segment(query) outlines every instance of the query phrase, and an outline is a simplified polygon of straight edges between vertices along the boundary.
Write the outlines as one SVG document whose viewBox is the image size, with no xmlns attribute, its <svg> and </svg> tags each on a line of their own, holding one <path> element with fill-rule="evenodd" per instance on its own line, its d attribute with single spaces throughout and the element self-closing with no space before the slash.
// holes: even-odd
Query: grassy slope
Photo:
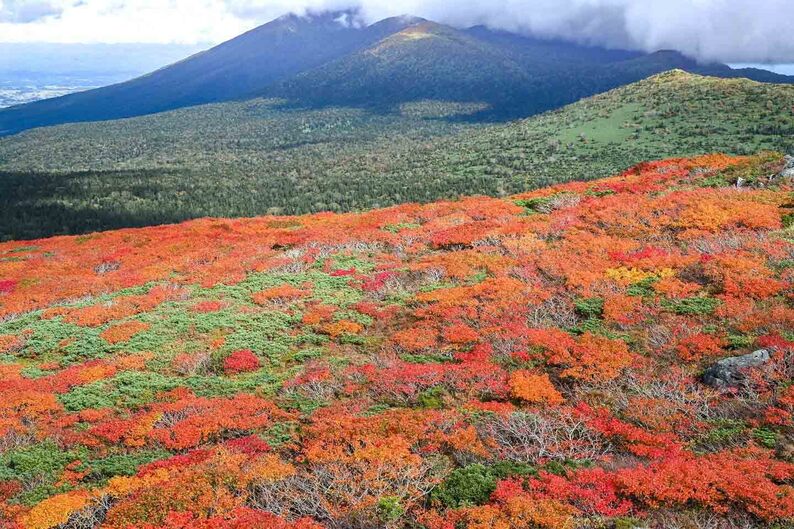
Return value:
<svg viewBox="0 0 794 529">
<path fill-rule="evenodd" d="M 677 71 L 665 74 L 597 96 L 544 115 L 506 125 L 476 126 L 443 119 L 449 112 L 474 110 L 449 107 L 449 103 L 410 105 L 400 114 L 371 114 L 359 109 L 283 110 L 266 101 L 215 105 L 114 122 L 72 125 L 36 130 L 0 141 L 0 170 L 23 172 L 0 177 L 0 237 L 25 237 L 175 221 L 198 216 L 240 216 L 274 212 L 297 213 L 324 210 L 353 210 L 407 201 L 424 201 L 476 193 L 496 195 L 530 189 L 553 182 L 594 178 L 617 172 L 643 160 L 716 151 L 742 153 L 765 149 L 790 150 L 794 124 L 794 87 L 701 77 Z"/>
</svg>

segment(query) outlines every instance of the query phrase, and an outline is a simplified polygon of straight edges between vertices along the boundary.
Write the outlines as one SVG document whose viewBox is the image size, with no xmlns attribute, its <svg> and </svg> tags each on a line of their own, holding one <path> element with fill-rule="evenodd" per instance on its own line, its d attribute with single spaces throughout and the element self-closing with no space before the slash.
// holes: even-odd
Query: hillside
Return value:
<svg viewBox="0 0 794 529">
<path fill-rule="evenodd" d="M 194 55 L 176 63 L 127 82 L 0 111 L 0 135 L 18 132 L 29 128 L 61 123 L 115 119 L 148 114 L 204 103 L 234 100 L 252 96 L 270 84 L 371 44 L 413 22 L 410 18 L 391 18 L 363 28 L 339 22 L 341 17 L 349 16 L 342 12 L 333 12 L 310 17 L 284 16 L 206 51 Z"/>
<path fill-rule="evenodd" d="M 286 15 L 206 51 L 127 82 L 0 110 L 0 137 L 32 128 L 74 122 L 99 121 L 138 116 L 207 103 L 243 100 L 258 97 L 284 97 L 292 107 L 320 108 L 342 104 L 389 110 L 403 102 L 429 99 L 486 104 L 485 110 L 468 118 L 479 121 L 526 117 L 674 68 L 721 77 L 741 76 L 781 83 L 792 83 L 794 78 L 754 69 L 736 70 L 720 64 L 701 65 L 674 51 L 651 54 L 607 50 L 490 31 L 482 27 L 460 30 L 411 16 L 389 18 L 370 25 L 361 24 L 355 12 L 341 11 L 304 16 Z"/>
<path fill-rule="evenodd" d="M 12 529 L 395 529 L 616 527 L 621 528 L 723 527 L 782 528 L 794 517 L 794 386 L 790 386 L 794 354 L 793 181 L 781 155 L 765 154 L 744 158 L 719 155 L 645 163 L 611 179 L 563 184 L 507 198 L 476 197 L 424 205 L 408 204 L 364 213 L 197 220 L 183 224 L 0 244 L 0 518 Z"/>
<path fill-rule="evenodd" d="M 468 124 L 464 117 L 480 110 L 481 106 L 431 102 L 403 104 L 397 112 L 376 112 L 342 107 L 313 110 L 286 109 L 269 100 L 203 106 L 129 120 L 46 128 L 0 139 L 0 238 L 23 238 L 179 221 L 202 216 L 250 216 L 271 213 L 302 213 L 327 210 L 348 211 L 412 201 L 424 202 L 473 193 L 500 196 L 562 181 L 598 178 L 612 174 L 645 160 L 718 151 L 744 155 L 762 149 L 791 150 L 794 133 L 794 87 L 701 77 L 678 71 L 657 76 L 537 117 L 502 125 L 485 126 Z"/>
</svg>

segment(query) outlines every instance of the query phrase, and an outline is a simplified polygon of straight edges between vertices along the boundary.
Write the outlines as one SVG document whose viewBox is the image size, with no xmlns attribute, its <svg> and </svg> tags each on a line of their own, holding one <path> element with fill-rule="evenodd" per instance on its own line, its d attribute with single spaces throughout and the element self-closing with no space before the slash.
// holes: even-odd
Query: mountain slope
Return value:
<svg viewBox="0 0 794 529">
<path fill-rule="evenodd" d="M 765 82 L 794 83 L 794 78 L 756 69 L 734 70 L 724 64 L 701 64 L 674 51 L 662 51 L 650 54 L 588 47 L 557 41 L 547 41 L 476 27 L 464 31 L 427 21 L 420 21 L 370 46 L 280 82 L 261 93 L 268 97 L 282 97 L 300 106 L 314 107 L 348 105 L 376 108 L 393 108 L 401 103 L 429 99 L 456 102 L 474 102 L 488 105 L 476 117 L 480 119 L 513 119 L 536 114 L 673 69 L 724 78 L 745 77 Z"/>
<path fill-rule="evenodd" d="M 0 244 L 0 507 L 5 527 L 24 529 L 407 529 L 560 528 L 583 527 L 670 527 L 785 528 L 794 517 L 794 388 L 790 380 L 794 349 L 792 179 L 781 176 L 782 156 L 710 156 L 645 163 L 615 178 L 566 184 L 501 199 L 479 197 L 347 214 L 197 220 L 183 224 Z"/>
<path fill-rule="evenodd" d="M 343 19 L 350 14 L 334 12 L 310 17 L 284 16 L 229 41 L 179 62 L 128 82 L 0 111 L 0 135 L 39 126 L 69 122 L 104 120 L 148 114 L 191 105 L 244 98 L 279 80 L 319 65 L 379 40 L 413 22 L 411 18 L 400 17 L 385 20 L 371 26 L 361 28 L 350 24 Z"/>
<path fill-rule="evenodd" d="M 467 125 L 463 119 L 447 119 L 477 111 L 479 107 L 438 103 L 406 104 L 393 114 L 359 109 L 286 110 L 270 101 L 216 104 L 114 122 L 69 125 L 29 131 L 0 141 L 0 237 L 18 238 L 171 222 L 201 216 L 246 216 L 274 212 L 296 213 L 327 210 L 353 210 L 408 201 L 427 201 L 474 193 L 493 195 L 517 192 L 560 181 L 590 179 L 618 172 L 643 160 L 720 151 L 742 154 L 764 149 L 794 152 L 794 86 L 708 78 L 675 70 L 536 117 L 499 126 Z"/>
<path fill-rule="evenodd" d="M 450 27 L 423 21 L 394 34 L 371 46 L 285 81 L 272 89 L 264 91 L 265 95 L 281 97 L 309 105 L 338 105 L 393 106 L 405 102 L 429 99 L 450 101 L 483 103 L 505 112 L 518 100 L 531 98 L 533 79 L 522 65 L 510 59 L 502 49 Z M 537 112 L 542 106 L 523 109 L 523 114 Z"/>
</svg>

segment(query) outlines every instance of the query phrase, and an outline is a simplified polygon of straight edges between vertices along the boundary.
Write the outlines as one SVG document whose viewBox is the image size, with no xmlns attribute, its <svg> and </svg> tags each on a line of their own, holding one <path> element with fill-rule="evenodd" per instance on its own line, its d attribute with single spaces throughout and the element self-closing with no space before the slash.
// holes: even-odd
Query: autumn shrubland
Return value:
<svg viewBox="0 0 794 529">
<path fill-rule="evenodd" d="M 0 244 L 0 526 L 18 529 L 357 528 L 496 529 L 580 527 L 629 528 L 785 528 L 794 516 L 794 289 L 793 183 L 782 175 L 783 155 L 764 153 L 746 157 L 711 155 L 645 163 L 611 178 L 558 185 L 503 198 L 474 197 L 353 213 L 196 220 L 181 224 Z M 703 383 L 702 373 L 717 361 L 763 349 L 770 360 L 742 374 L 741 383 L 720 388 Z"/>
</svg>

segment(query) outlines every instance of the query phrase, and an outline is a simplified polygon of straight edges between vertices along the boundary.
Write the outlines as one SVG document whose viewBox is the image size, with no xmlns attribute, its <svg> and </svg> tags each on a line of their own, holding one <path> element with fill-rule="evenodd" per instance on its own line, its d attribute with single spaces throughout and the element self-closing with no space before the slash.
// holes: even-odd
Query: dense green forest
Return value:
<svg viewBox="0 0 794 529">
<path fill-rule="evenodd" d="M 275 99 L 209 105 L 119 121 L 68 125 L 34 130 L 0 140 L 0 239 L 16 239 L 173 222 L 200 216 L 251 216 L 272 213 L 358 210 L 409 201 L 426 201 L 472 194 L 503 195 L 558 182 L 603 177 L 645 160 L 718 151 L 740 155 L 764 149 L 794 150 L 794 86 L 762 84 L 742 79 L 716 79 L 673 71 L 526 120 L 498 125 L 469 124 L 465 117 L 482 110 L 479 105 L 430 102 L 407 103 L 390 112 L 348 108 L 301 110 L 284 107 Z"/>
</svg>

